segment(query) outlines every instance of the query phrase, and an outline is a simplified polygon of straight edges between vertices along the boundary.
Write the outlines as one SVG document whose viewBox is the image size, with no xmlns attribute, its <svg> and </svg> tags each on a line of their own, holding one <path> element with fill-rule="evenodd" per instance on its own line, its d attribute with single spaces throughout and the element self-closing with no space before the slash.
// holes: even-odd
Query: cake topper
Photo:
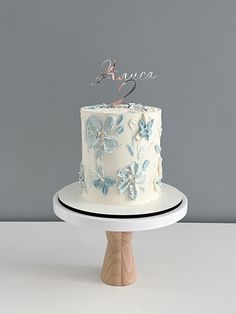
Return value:
<svg viewBox="0 0 236 314">
<path fill-rule="evenodd" d="M 113 62 L 109 59 L 108 59 L 103 62 L 101 66 L 99 75 L 95 77 L 95 83 L 90 84 L 93 86 L 100 83 L 105 79 L 111 79 L 114 81 L 120 81 L 121 83 L 118 87 L 118 91 L 121 92 L 121 91 L 126 84 L 132 84 L 131 88 L 127 93 L 117 100 L 113 101 L 112 104 L 114 106 L 119 104 L 127 97 L 136 89 L 136 80 L 145 80 L 158 78 L 156 74 L 155 76 L 153 72 L 149 72 L 133 73 L 129 74 L 124 72 L 121 76 L 117 74 L 116 65 L 116 60 L 113 60 Z"/>
</svg>

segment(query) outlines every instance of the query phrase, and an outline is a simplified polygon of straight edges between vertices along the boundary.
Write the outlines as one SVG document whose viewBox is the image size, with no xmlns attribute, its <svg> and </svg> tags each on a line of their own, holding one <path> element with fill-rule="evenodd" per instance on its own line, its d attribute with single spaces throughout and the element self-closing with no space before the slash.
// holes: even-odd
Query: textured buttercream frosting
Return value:
<svg viewBox="0 0 236 314">
<path fill-rule="evenodd" d="M 80 191 L 86 200 L 101 203 L 123 205 L 132 205 L 144 203 L 157 198 L 161 193 L 162 163 L 160 141 L 162 131 L 161 120 L 161 109 L 151 106 L 144 106 L 140 104 L 123 104 L 113 107 L 109 105 L 104 104 L 100 105 L 85 106 L 81 108 L 82 148 L 82 160 L 80 169 L 79 180 Z"/>
</svg>

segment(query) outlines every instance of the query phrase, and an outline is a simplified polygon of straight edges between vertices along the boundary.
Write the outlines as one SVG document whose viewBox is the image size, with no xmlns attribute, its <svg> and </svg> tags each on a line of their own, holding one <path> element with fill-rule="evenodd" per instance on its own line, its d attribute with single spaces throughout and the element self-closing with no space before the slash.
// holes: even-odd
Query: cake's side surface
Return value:
<svg viewBox="0 0 236 314">
<path fill-rule="evenodd" d="M 161 109 L 149 106 L 133 105 L 120 105 L 113 107 L 106 105 L 97 105 L 93 106 L 86 106 L 81 108 L 82 148 L 82 159 L 79 178 L 80 188 L 84 198 L 87 200 L 100 203 L 126 205 L 133 205 L 147 202 L 157 197 L 161 191 L 162 167 L 162 163 L 160 141 L 162 131 L 161 120 Z"/>
</svg>

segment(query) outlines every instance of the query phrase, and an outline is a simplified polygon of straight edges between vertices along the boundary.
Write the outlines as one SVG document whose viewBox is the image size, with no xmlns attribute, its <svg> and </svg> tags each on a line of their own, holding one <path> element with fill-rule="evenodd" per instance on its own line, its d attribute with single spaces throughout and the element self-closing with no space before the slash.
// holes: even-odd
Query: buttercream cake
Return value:
<svg viewBox="0 0 236 314">
<path fill-rule="evenodd" d="M 102 105 L 85 106 L 81 108 L 82 160 L 79 173 L 79 192 L 85 200 L 98 203 L 118 205 L 135 205 L 145 203 L 155 199 L 161 194 L 162 166 L 161 149 L 160 142 L 162 130 L 161 119 L 161 109 L 153 106 L 146 106 L 139 104 L 121 104 L 116 106 L 101 104 Z"/>
</svg>

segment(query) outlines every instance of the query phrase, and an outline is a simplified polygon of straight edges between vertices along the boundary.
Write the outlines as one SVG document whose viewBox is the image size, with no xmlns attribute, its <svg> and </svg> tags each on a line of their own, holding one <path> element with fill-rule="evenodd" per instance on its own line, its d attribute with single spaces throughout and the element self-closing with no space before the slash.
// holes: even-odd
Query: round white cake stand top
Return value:
<svg viewBox="0 0 236 314">
<path fill-rule="evenodd" d="M 58 197 L 60 193 L 60 191 L 55 194 L 53 200 L 53 206 L 55 214 L 60 218 L 65 221 L 72 224 L 82 226 L 94 228 L 106 231 L 126 232 L 148 230 L 164 227 L 175 223 L 182 219 L 186 215 L 187 211 L 187 203 L 188 205 L 187 197 L 181 192 L 176 189 L 175 193 L 173 193 L 173 187 L 165 184 L 166 189 L 164 190 L 169 191 L 169 198 L 173 197 L 172 205 L 178 205 L 179 200 L 183 199 L 182 200 L 181 204 L 174 209 L 167 212 L 161 213 L 154 215 L 146 217 L 122 218 L 112 218 L 92 216 L 90 215 L 76 212 L 64 206 L 59 201 Z M 85 208 L 79 208 L 82 210 L 88 210 L 88 208 L 96 207 L 98 210 L 99 204 L 90 202 L 86 202 Z M 72 184 L 66 187 L 68 192 L 68 187 L 73 190 L 75 184 Z M 132 211 L 132 207 L 127 209 L 127 211 Z M 103 207 L 103 204 L 100 208 L 100 214 Z M 162 209 L 166 211 L 166 206 Z M 158 211 L 161 211 L 161 208 L 158 208 Z M 148 202 L 146 206 L 148 207 Z M 145 209 L 145 214 L 147 211 Z M 171 200 L 168 201 L 171 203 Z"/>
</svg>

